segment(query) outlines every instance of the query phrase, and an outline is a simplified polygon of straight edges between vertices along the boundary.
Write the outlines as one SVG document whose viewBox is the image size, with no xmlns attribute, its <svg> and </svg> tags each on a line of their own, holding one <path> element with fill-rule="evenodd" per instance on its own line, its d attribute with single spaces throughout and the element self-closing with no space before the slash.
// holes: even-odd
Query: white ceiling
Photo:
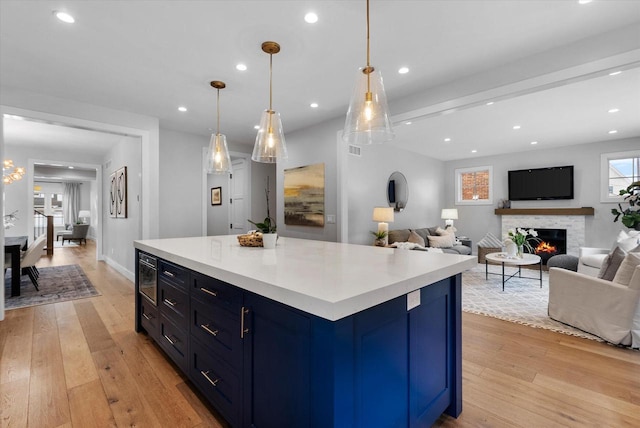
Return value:
<svg viewBox="0 0 640 428">
<path fill-rule="evenodd" d="M 260 114 L 268 105 L 268 56 L 259 49 L 264 40 L 276 40 L 283 50 L 273 58 L 274 107 L 282 116 L 286 133 L 345 115 L 357 69 L 365 63 L 365 0 L 319 1 L 37 1 L 1 0 L 0 7 L 0 85 L 156 117 L 163 128 L 207 135 L 215 125 L 215 91 L 209 85 L 210 80 L 224 80 L 228 87 L 221 92 L 221 129 L 231 143 L 252 145 Z M 573 0 L 524 1 L 504 0 L 482 1 L 393 1 L 371 0 L 371 63 L 383 73 L 392 112 L 397 120 L 395 145 L 445 160 L 638 136 L 640 129 L 640 1 L 596 0 L 584 6 Z M 54 131 L 43 130 L 43 124 L 5 120 L 6 144 L 52 144 Z M 53 9 L 68 11 L 76 17 L 75 25 L 64 24 L 53 17 Z M 311 26 L 302 20 L 307 11 L 316 11 L 320 20 Z M 609 78 L 608 72 L 615 64 L 627 69 L 623 74 Z M 585 68 L 561 74 L 564 65 L 586 64 Z M 249 68 L 241 73 L 234 68 L 241 61 Z M 403 65 L 411 70 L 402 76 L 396 72 Z M 497 96 L 495 105 L 488 107 L 483 104 Z M 181 104 L 189 108 L 185 114 L 177 111 Z M 621 109 L 617 114 L 606 113 L 612 107 Z M 321 107 L 311 110 L 309 103 L 317 102 Z M 500 89 L 509 82 L 513 90 Z M 413 125 L 402 125 L 410 117 Z M 617 135 L 606 133 L 615 127 Z M 450 104 L 457 109 L 439 108 Z M 23 126 L 34 125 L 33 132 Z"/>
</svg>

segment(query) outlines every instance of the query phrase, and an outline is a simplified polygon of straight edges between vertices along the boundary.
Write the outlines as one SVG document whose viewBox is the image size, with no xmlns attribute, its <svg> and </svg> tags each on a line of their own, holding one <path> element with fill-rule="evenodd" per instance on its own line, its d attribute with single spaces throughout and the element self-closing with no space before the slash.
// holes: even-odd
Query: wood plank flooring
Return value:
<svg viewBox="0 0 640 428">
<path fill-rule="evenodd" d="M 0 323 L 0 427 L 227 427 L 224 422 L 168 360 L 160 349 L 144 335 L 134 333 L 134 296 L 133 284 L 106 264 L 95 261 L 94 241 L 89 241 L 87 247 L 56 248 L 54 257 L 40 259 L 38 266 L 79 264 L 102 295 L 86 299 L 8 311 L 5 320 Z M 463 414 L 457 419 L 443 415 L 434 426 L 459 427 L 640 427 L 640 353 L 599 343 L 472 314 L 463 314 Z"/>
</svg>

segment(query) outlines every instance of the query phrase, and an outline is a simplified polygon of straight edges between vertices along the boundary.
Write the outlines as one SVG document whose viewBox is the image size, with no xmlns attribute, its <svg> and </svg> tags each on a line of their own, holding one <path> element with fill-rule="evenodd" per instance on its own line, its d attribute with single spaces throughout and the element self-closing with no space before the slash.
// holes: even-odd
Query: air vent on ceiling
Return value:
<svg viewBox="0 0 640 428">
<path fill-rule="evenodd" d="M 360 157 L 361 155 L 361 148 L 358 146 L 353 145 L 349 145 L 348 147 L 349 151 L 349 154 Z"/>
</svg>

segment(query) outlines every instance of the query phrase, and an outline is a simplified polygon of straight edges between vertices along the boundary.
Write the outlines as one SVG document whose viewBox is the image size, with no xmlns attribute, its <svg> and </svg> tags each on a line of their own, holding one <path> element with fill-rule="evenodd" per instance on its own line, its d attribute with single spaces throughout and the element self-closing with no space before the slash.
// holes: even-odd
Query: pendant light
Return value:
<svg viewBox="0 0 640 428">
<path fill-rule="evenodd" d="M 269 108 L 262 113 L 258 132 L 256 138 L 252 158 L 253 161 L 265 163 L 275 163 L 280 160 L 287 158 L 287 152 L 281 119 L 279 113 L 273 110 L 272 105 L 272 60 L 273 54 L 280 52 L 280 47 L 278 43 L 271 41 L 267 41 L 262 44 L 262 50 L 270 56 L 270 64 L 269 69 L 270 79 Z"/>
<path fill-rule="evenodd" d="M 218 81 L 213 81 L 209 84 L 217 90 L 217 124 L 216 133 L 211 135 L 207 160 L 207 172 L 218 174 L 227 173 L 231 172 L 231 162 L 226 140 L 226 136 L 219 133 L 220 125 L 220 108 L 219 104 L 220 98 L 220 89 L 224 89 L 226 86 L 224 82 Z"/>
<path fill-rule="evenodd" d="M 391 141 L 395 136 L 391 125 L 381 73 L 370 64 L 369 0 L 367 0 L 366 24 L 367 36 L 367 60 L 366 67 L 358 69 L 356 84 L 350 103 L 343 132 L 343 140 L 349 143 L 358 144 L 364 144 L 381 143 Z"/>
</svg>

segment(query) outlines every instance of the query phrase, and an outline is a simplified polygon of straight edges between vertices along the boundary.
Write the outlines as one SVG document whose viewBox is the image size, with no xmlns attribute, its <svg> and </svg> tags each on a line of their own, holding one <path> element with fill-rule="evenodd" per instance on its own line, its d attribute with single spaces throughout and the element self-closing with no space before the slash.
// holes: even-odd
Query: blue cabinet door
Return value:
<svg viewBox="0 0 640 428">
<path fill-rule="evenodd" d="M 299 311 L 247 292 L 244 301 L 246 312 L 244 318 L 244 374 L 243 378 L 244 410 L 244 426 L 260 428 L 279 427 L 310 427 L 312 391 L 311 374 L 311 319 Z"/>
</svg>

